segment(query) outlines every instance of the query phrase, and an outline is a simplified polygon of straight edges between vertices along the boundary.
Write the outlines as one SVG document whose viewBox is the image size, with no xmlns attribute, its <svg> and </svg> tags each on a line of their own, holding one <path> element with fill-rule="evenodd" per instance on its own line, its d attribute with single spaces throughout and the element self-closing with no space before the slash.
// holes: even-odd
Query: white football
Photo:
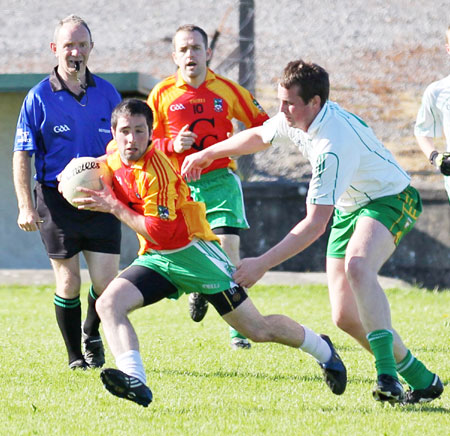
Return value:
<svg viewBox="0 0 450 436">
<path fill-rule="evenodd" d="M 112 174 L 108 166 L 102 161 L 93 157 L 82 157 L 78 158 L 75 158 L 70 161 L 61 173 L 59 179 L 59 190 L 65 199 L 74 206 L 77 206 L 72 202 L 76 198 L 83 198 L 86 194 L 77 190 L 76 187 L 83 187 L 95 190 L 101 190 L 103 187 L 99 176 L 103 176 L 105 183 L 111 185 L 112 181 Z"/>
</svg>

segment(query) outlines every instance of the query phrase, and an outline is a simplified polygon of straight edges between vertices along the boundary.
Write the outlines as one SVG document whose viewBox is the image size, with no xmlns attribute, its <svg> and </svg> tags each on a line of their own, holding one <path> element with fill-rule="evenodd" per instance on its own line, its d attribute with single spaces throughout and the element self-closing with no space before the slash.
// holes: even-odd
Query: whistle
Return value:
<svg viewBox="0 0 450 436">
<path fill-rule="evenodd" d="M 81 62 L 79 61 L 74 61 L 75 66 L 75 70 L 78 72 L 80 72 L 81 64 Z"/>
</svg>

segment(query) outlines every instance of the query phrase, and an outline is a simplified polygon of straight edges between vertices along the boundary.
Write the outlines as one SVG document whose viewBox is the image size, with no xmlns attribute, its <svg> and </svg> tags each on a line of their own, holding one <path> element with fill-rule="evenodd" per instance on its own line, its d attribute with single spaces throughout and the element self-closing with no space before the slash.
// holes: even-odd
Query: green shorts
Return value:
<svg viewBox="0 0 450 436">
<path fill-rule="evenodd" d="M 422 210 L 422 204 L 420 196 L 418 192 L 415 188 L 408 186 L 401 193 L 376 199 L 352 213 L 344 213 L 336 209 L 334 213 L 332 225 L 327 247 L 327 257 L 340 258 L 345 258 L 346 248 L 350 239 L 354 232 L 357 221 L 359 217 L 366 216 L 370 217 L 382 223 L 394 236 L 394 241 L 397 246 L 401 240 L 413 227 Z"/>
<path fill-rule="evenodd" d="M 220 227 L 229 227 L 247 229 L 249 226 L 246 218 L 242 187 L 239 177 L 231 170 L 225 168 L 221 168 L 202 175 L 200 180 L 188 183 L 191 190 L 191 195 L 194 200 L 204 202 L 206 206 L 206 217 L 212 229 Z"/>
<path fill-rule="evenodd" d="M 152 269 L 164 277 L 176 287 L 178 292 L 168 298 L 177 299 L 184 293 L 200 292 L 204 294 L 214 294 L 237 286 L 232 277 L 235 267 L 220 246 L 216 241 L 205 241 L 196 239 L 186 247 L 178 250 L 167 250 L 159 251 L 153 250 L 142 255 L 135 259 L 132 265 L 139 265 Z"/>
</svg>

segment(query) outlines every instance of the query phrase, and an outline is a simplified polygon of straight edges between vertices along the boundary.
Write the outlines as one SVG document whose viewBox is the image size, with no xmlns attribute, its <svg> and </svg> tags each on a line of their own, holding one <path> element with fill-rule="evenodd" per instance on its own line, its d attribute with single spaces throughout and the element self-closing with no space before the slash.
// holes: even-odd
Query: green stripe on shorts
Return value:
<svg viewBox="0 0 450 436">
<path fill-rule="evenodd" d="M 147 267 L 157 272 L 167 279 L 178 289 L 177 293 L 170 296 L 170 298 L 177 299 L 184 293 L 188 293 L 197 292 L 205 294 L 214 294 L 231 288 L 237 285 L 232 278 L 235 268 L 228 257 L 216 241 L 210 241 L 196 240 L 185 248 L 178 250 L 173 250 L 166 252 L 153 250 L 138 257 L 132 264 Z"/>
<path fill-rule="evenodd" d="M 332 226 L 327 247 L 327 257 L 340 258 L 345 258 L 346 248 L 350 239 L 354 232 L 357 221 L 359 217 L 366 216 L 370 217 L 382 223 L 394 236 L 394 242 L 397 246 L 401 240 L 413 227 L 422 210 L 422 204 L 420 196 L 418 192 L 415 188 L 408 186 L 401 193 L 376 199 L 352 213 L 344 213 L 336 209 L 334 213 Z"/>
</svg>

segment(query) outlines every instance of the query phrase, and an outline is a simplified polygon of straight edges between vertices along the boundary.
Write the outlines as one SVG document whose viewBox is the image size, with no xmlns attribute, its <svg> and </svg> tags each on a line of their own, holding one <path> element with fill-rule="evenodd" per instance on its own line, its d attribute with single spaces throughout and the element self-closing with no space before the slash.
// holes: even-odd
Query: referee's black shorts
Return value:
<svg viewBox="0 0 450 436">
<path fill-rule="evenodd" d="M 41 237 L 47 251 L 49 258 L 58 259 L 67 259 L 84 250 L 103 253 L 120 254 L 121 224 L 113 215 L 105 213 L 80 210 L 70 205 L 62 196 L 56 188 L 37 183 L 34 190 L 37 213 L 44 222 L 39 225 Z"/>
</svg>

